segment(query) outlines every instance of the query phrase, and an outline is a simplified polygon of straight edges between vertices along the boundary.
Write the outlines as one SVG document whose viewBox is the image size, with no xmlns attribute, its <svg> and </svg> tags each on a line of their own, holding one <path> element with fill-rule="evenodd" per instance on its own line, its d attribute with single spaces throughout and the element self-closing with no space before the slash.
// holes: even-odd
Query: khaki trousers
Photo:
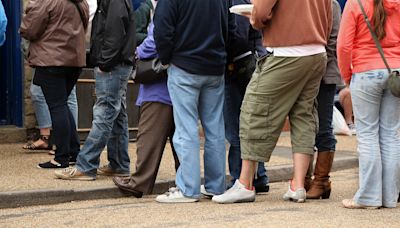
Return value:
<svg viewBox="0 0 400 228">
<path fill-rule="evenodd" d="M 311 155 L 314 153 L 315 137 L 318 127 L 318 118 L 315 101 L 320 85 L 321 80 L 326 68 L 326 54 L 323 53 L 304 57 L 278 57 L 270 56 L 259 60 L 256 69 L 248 86 L 246 92 L 241 108 L 240 121 L 240 137 L 241 143 L 242 159 L 256 161 L 269 161 L 271 154 L 275 147 L 283 127 L 286 116 L 289 116 L 291 131 L 291 140 L 293 152 L 300 153 L 306 153 Z"/>
</svg>

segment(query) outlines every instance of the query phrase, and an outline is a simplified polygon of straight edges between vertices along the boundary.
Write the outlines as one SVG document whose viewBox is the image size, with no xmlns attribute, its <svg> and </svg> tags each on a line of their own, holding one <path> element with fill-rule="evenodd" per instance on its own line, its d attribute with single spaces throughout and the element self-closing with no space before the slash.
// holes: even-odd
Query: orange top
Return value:
<svg viewBox="0 0 400 228">
<path fill-rule="evenodd" d="M 375 69 L 384 69 L 386 68 L 381 58 L 368 28 L 357 0 L 348 0 L 346 4 L 342 18 L 338 37 L 337 46 L 338 63 L 341 74 L 347 85 L 351 78 L 352 73 L 363 72 Z M 384 6 L 387 13 L 386 26 L 385 24 L 386 37 L 380 41 L 384 51 L 385 56 L 391 68 L 400 68 L 400 0 L 384 0 Z M 373 14 L 373 0 L 361 0 L 370 21 Z"/>
<path fill-rule="evenodd" d="M 252 0 L 254 5 L 251 17 L 251 22 L 253 27 L 263 32 L 263 45 L 266 47 L 282 47 L 297 46 L 311 44 L 317 44 L 326 45 L 332 26 L 332 5 L 331 0 Z"/>
</svg>

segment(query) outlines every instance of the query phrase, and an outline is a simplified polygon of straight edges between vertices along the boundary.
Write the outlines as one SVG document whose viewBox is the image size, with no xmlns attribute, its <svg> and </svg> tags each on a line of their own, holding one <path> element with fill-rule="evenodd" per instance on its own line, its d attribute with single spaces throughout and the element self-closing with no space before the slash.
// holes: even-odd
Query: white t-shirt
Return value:
<svg viewBox="0 0 400 228">
<path fill-rule="evenodd" d="M 91 23 L 94 17 L 95 13 L 97 9 L 97 0 L 86 0 L 89 6 L 89 23 Z"/>
<path fill-rule="evenodd" d="M 273 56 L 280 57 L 298 57 L 309 56 L 326 52 L 325 46 L 320 44 L 309 44 L 305 45 L 294 46 L 282 47 L 267 47 L 267 51 L 272 52 L 273 52 Z"/>
</svg>

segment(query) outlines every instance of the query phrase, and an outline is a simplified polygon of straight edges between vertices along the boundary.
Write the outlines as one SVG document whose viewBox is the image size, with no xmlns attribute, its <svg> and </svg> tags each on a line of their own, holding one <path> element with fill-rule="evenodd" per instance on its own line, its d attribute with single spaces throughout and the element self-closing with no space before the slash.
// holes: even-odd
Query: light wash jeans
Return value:
<svg viewBox="0 0 400 228">
<path fill-rule="evenodd" d="M 387 83 L 388 75 L 387 70 L 382 69 L 353 74 L 350 86 L 358 142 L 359 164 L 359 188 L 353 199 L 358 203 L 367 206 L 373 206 L 396 207 L 400 186 L 400 98 L 393 96 L 387 87 Z"/>
<path fill-rule="evenodd" d="M 95 78 L 95 85 L 97 100 L 93 108 L 93 118 L 92 127 L 88 136 L 77 158 L 76 166 L 78 170 L 88 175 L 95 177 L 100 163 L 100 155 L 106 145 L 109 165 L 113 170 L 129 174 L 130 172 L 130 161 L 128 153 L 128 143 L 129 139 L 128 126 L 128 116 L 126 110 L 126 96 L 128 77 L 133 67 L 125 66 L 117 66 L 112 72 L 100 72 L 97 66 L 94 70 Z"/>
<path fill-rule="evenodd" d="M 173 65 L 168 68 L 168 88 L 173 105 L 173 111 L 176 128 L 173 138 L 173 143 L 180 162 L 180 165 L 176 175 L 176 184 L 185 196 L 192 198 L 200 198 L 200 186 L 201 182 L 200 171 L 200 148 L 198 122 L 200 118 L 205 134 L 204 157 L 204 171 L 205 187 L 208 192 L 215 194 L 222 194 L 225 190 L 226 153 L 225 148 L 224 122 L 223 115 L 224 91 L 224 79 L 223 75 L 219 76 L 205 75 L 197 75 L 191 74 Z"/>
<path fill-rule="evenodd" d="M 35 114 L 39 129 L 47 128 L 51 128 L 52 124 L 49 109 L 42 91 L 41 87 L 33 84 L 32 82 L 30 88 L 31 98 L 35 112 Z M 72 113 L 75 123 L 75 124 L 78 128 L 78 106 L 76 94 L 76 85 L 71 92 L 71 93 L 68 98 L 67 103 L 69 108 Z"/>
</svg>

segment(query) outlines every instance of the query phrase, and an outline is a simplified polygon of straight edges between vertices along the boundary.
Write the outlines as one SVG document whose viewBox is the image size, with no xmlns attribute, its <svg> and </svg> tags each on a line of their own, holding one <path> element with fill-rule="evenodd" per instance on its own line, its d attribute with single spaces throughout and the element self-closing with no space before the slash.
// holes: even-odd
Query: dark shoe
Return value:
<svg viewBox="0 0 400 228">
<path fill-rule="evenodd" d="M 400 204 L 400 195 L 399 193 L 398 201 Z"/>
<path fill-rule="evenodd" d="M 48 169 L 61 168 L 65 168 L 69 166 L 66 164 L 62 165 L 64 164 L 54 164 L 49 161 L 47 162 L 38 164 L 37 167 L 39 168 Z"/>
<path fill-rule="evenodd" d="M 112 169 L 109 165 L 105 165 L 97 169 L 97 173 L 98 175 L 109 176 L 117 176 L 126 177 L 130 176 L 130 174 L 129 172 L 125 172 L 119 171 Z"/>
<path fill-rule="evenodd" d="M 143 195 L 143 193 L 134 189 L 132 186 L 130 179 L 130 176 L 129 178 L 125 177 L 115 176 L 113 177 L 113 181 L 118 188 L 125 194 L 132 195 L 137 198 L 141 198 Z"/>
<path fill-rule="evenodd" d="M 265 193 L 269 192 L 269 185 L 267 184 L 265 185 L 254 185 L 256 193 Z"/>
</svg>

